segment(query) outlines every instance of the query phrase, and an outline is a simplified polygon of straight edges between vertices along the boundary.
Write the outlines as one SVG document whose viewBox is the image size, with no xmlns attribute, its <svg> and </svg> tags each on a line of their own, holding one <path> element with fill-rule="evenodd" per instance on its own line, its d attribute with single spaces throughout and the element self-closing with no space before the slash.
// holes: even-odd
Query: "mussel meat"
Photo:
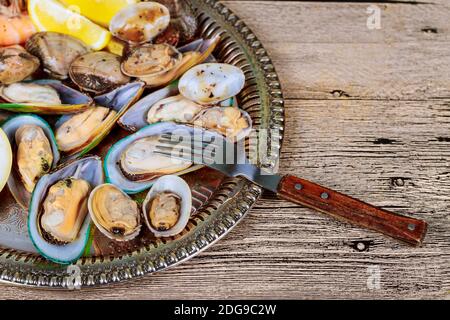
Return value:
<svg viewBox="0 0 450 320">
<path fill-rule="evenodd" d="M 41 177 L 48 173 L 57 166 L 60 156 L 53 132 L 49 124 L 43 119 L 35 115 L 20 115 L 9 118 L 2 126 L 2 128 L 6 134 L 12 147 L 14 154 L 14 167 L 8 180 L 8 186 L 11 193 L 19 205 L 26 209 L 28 208 L 31 196 L 36 184 Z"/>
<path fill-rule="evenodd" d="M 76 58 L 89 52 L 91 50 L 82 41 L 69 35 L 53 32 L 41 32 L 32 36 L 26 43 L 26 49 L 31 53 L 40 59 L 45 72 L 56 79 L 64 80 L 68 78 L 69 70 L 70 65 Z"/>
<path fill-rule="evenodd" d="M 151 136 L 135 141 L 128 146 L 122 154 L 120 160 L 120 167 L 123 175 L 132 181 L 149 181 L 163 175 L 176 173 L 187 169 L 192 166 L 192 162 L 174 159 L 159 155 L 154 152 L 158 144 L 159 136 Z"/>
<path fill-rule="evenodd" d="M 67 121 L 60 121 L 63 123 L 56 129 L 56 137 L 60 150 L 64 152 L 72 152 L 73 150 L 77 150 L 86 145 L 91 139 L 91 138 L 96 136 L 97 132 L 103 128 L 105 123 L 111 122 L 118 112 L 105 107 L 93 107 L 85 111 L 67 118 Z"/>
<path fill-rule="evenodd" d="M 140 211 L 137 203 L 133 200 L 125 193 L 112 184 L 103 184 L 94 189 L 90 196 L 88 205 L 91 218 L 99 230 L 105 235 L 111 239 L 118 241 L 128 241 L 133 239 L 139 234 L 141 227 Z"/>
<path fill-rule="evenodd" d="M 0 86 L 0 95 L 2 102 L 0 102 L 0 109 L 22 113 L 31 113 L 55 115 L 60 114 L 71 114 L 86 110 L 93 102 L 92 98 L 84 94 L 65 85 L 57 80 L 36 80 L 31 82 L 19 82 L 8 85 Z"/>
<path fill-rule="evenodd" d="M 61 105 L 62 103 L 61 99 L 57 91 L 52 87 L 48 85 L 43 85 L 34 83 L 20 82 L 19 83 L 15 83 L 1 87 L 0 88 L 0 96 L 8 102 L 20 104 L 31 104 L 53 106 Z"/>
<path fill-rule="evenodd" d="M 50 143 L 42 128 L 36 125 L 25 125 L 16 130 L 15 137 L 17 149 L 16 157 L 18 170 L 25 187 L 28 192 L 32 192 L 38 179 L 49 172 L 52 167 L 54 157 L 53 156 L 53 151 Z"/>
<path fill-rule="evenodd" d="M 195 117 L 204 107 L 198 104 L 187 99 L 180 95 L 167 98 L 160 101 L 151 107 L 148 112 L 147 117 L 147 122 L 151 124 L 159 122 L 163 122 L 172 121 L 178 123 L 191 123 Z"/>
<path fill-rule="evenodd" d="M 89 239 L 91 220 L 88 214 L 88 200 L 91 190 L 104 182 L 101 159 L 97 157 L 87 157 L 79 160 L 67 163 L 62 167 L 42 177 L 37 183 L 33 193 L 28 212 L 28 232 L 34 246 L 44 257 L 56 263 L 63 264 L 69 264 L 79 259 L 83 254 Z"/>
<path fill-rule="evenodd" d="M 0 84 L 9 84 L 21 81 L 27 78 L 33 74 L 39 67 L 40 63 L 39 59 L 26 51 L 23 47 L 18 45 L 9 47 L 0 48 Z"/>
<path fill-rule="evenodd" d="M 82 224 L 88 211 L 87 206 L 87 201 L 91 188 L 90 183 L 82 179 L 76 179 L 72 177 L 59 181 L 50 187 L 46 198 L 43 204 L 43 213 L 41 217 L 41 226 L 45 233 L 58 242 L 69 243 L 75 240 L 79 233 Z"/>
</svg>

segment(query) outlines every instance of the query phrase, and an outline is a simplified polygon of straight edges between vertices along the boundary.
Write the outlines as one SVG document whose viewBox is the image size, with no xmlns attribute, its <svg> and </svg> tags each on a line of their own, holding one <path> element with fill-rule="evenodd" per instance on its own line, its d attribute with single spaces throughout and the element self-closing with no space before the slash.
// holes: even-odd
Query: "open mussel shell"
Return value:
<svg viewBox="0 0 450 320">
<path fill-rule="evenodd" d="M 192 193 L 188 184 L 181 178 L 177 176 L 169 175 L 158 179 L 148 193 L 143 205 L 143 213 L 146 224 L 150 231 L 157 237 L 171 237 L 180 234 L 186 227 L 190 218 L 192 206 Z M 152 203 L 158 195 L 164 194 L 162 193 L 172 194 L 179 199 L 178 218 L 177 222 L 170 228 L 164 228 L 165 230 L 157 227 L 151 217 Z M 169 218 L 166 212 L 162 214 L 167 216 L 161 219 Z"/>
<path fill-rule="evenodd" d="M 151 109 L 156 106 L 157 103 L 164 99 L 175 96 L 179 94 L 178 86 L 178 82 L 173 82 L 168 86 L 164 88 L 154 92 L 146 96 L 130 107 L 126 113 L 119 119 L 118 124 L 126 130 L 131 132 L 135 132 L 149 125 L 147 121 L 147 116 L 150 110 Z M 226 107 L 237 107 L 237 99 L 234 97 L 221 102 L 219 106 Z"/>
<path fill-rule="evenodd" d="M 80 137 L 84 139 L 78 143 L 72 150 L 64 150 L 65 157 L 71 157 L 71 159 L 83 156 L 98 145 L 111 131 L 118 120 L 128 109 L 128 108 L 140 98 L 144 90 L 144 83 L 140 82 L 133 82 L 122 86 L 106 94 L 94 98 L 95 105 L 111 109 L 111 115 L 107 120 L 101 123 L 88 135 L 80 135 Z M 58 120 L 55 126 L 57 131 L 64 125 L 68 125 L 66 124 L 78 115 L 65 115 Z M 72 130 L 82 129 L 82 127 L 78 128 L 74 126 Z M 86 123 L 80 125 L 85 127 Z M 58 133 L 56 138 L 59 138 Z"/>
<path fill-rule="evenodd" d="M 152 180 L 134 181 L 125 175 L 121 166 L 121 158 L 125 151 L 133 144 L 143 139 L 154 137 L 155 139 L 161 135 L 169 133 L 182 136 L 193 134 L 195 132 L 194 128 L 167 122 L 150 125 L 131 135 L 119 141 L 111 147 L 104 160 L 104 166 L 107 182 L 111 183 L 119 187 L 128 194 L 135 194 L 146 190 L 151 187 L 156 180 L 161 176 L 169 174 L 178 175 L 182 175 L 199 169 L 204 166 L 193 164 L 185 169 L 175 172 L 155 174 Z M 176 162 L 170 158 L 161 156 L 163 161 L 167 161 L 167 167 L 177 166 Z M 209 132 L 204 134 L 209 136 Z M 155 153 L 155 159 L 158 157 Z"/>
<path fill-rule="evenodd" d="M 102 234 L 113 240 L 121 242 L 126 241 L 131 241 L 139 235 L 141 228 L 141 212 L 139 207 L 133 199 L 113 184 L 103 184 L 96 187 L 91 193 L 88 202 L 88 206 L 91 219 Z"/>
<path fill-rule="evenodd" d="M 40 86 L 49 87 L 55 90 L 59 97 L 61 103 L 56 104 L 41 102 L 37 103 L 13 101 L 3 94 L 6 86 L 0 87 L 0 109 L 1 109 L 13 112 L 26 113 L 33 113 L 47 115 L 70 114 L 83 111 L 89 107 L 93 102 L 92 98 L 84 94 L 65 85 L 57 80 L 36 80 L 29 82 L 24 82 L 25 86 L 22 89 L 26 91 L 26 84 L 34 84 Z M 19 92 L 15 94 L 19 96 L 23 93 Z M 26 92 L 22 95 L 25 96 Z M 3 100 L 7 102 L 2 102 Z"/>
<path fill-rule="evenodd" d="M 29 209 L 28 220 L 28 231 L 33 244 L 40 254 L 49 260 L 61 264 L 69 264 L 79 259 L 83 254 L 89 238 L 91 219 L 87 213 L 76 239 L 69 243 L 56 243 L 48 240 L 42 228 L 40 219 L 43 213 L 43 204 L 51 186 L 55 185 L 59 181 L 71 178 L 82 179 L 90 184 L 90 187 L 94 188 L 104 182 L 102 166 L 102 160 L 98 157 L 92 156 L 72 162 L 48 175 L 43 176 L 37 184 L 33 193 Z"/>
<path fill-rule="evenodd" d="M 19 115 L 11 118 L 2 125 L 2 128 L 9 140 L 13 151 L 13 169 L 9 177 L 7 184 L 11 193 L 19 205 L 26 209 L 28 208 L 32 194 L 26 189 L 17 169 L 17 157 L 16 132 L 25 125 L 30 125 L 40 127 L 44 133 L 50 144 L 53 154 L 53 163 L 50 165 L 53 170 L 57 165 L 60 159 L 60 155 L 54 134 L 49 124 L 43 119 L 35 115 Z"/>
</svg>

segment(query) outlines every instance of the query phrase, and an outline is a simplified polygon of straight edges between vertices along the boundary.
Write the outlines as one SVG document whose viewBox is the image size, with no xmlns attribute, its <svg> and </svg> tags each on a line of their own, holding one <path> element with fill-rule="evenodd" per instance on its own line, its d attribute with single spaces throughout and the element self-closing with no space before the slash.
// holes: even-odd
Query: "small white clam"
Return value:
<svg viewBox="0 0 450 320">
<path fill-rule="evenodd" d="M 239 94 L 244 87 L 245 83 L 245 76 L 243 72 L 240 68 L 228 64 L 216 63 L 207 63 L 205 64 L 201 64 L 191 69 L 183 75 L 179 82 L 179 92 L 185 97 L 202 105 L 215 104 Z"/>
<path fill-rule="evenodd" d="M 149 192 L 143 204 L 143 211 L 147 227 L 157 237 L 171 237 L 180 234 L 186 227 L 189 221 L 192 207 L 192 194 L 189 185 L 181 178 L 177 176 L 169 175 L 157 180 Z"/>
</svg>

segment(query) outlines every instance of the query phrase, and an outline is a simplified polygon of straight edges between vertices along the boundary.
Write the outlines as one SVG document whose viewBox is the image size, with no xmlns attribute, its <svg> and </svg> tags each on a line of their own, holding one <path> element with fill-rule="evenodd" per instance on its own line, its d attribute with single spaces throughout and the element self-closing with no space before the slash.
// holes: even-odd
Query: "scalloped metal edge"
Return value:
<svg viewBox="0 0 450 320">
<path fill-rule="evenodd" d="M 140 248 L 119 258 L 82 257 L 76 264 L 81 269 L 81 287 L 90 287 L 115 283 L 143 276 L 175 266 L 193 257 L 211 246 L 223 237 L 241 221 L 262 194 L 261 188 L 243 179 L 231 179 L 221 185 L 216 195 L 198 214 L 197 225 L 193 230 L 176 241 L 161 246 Z M 197 11 L 203 36 L 222 35 L 222 40 L 217 51 L 219 56 L 229 63 L 240 66 L 246 74 L 248 84 L 241 95 L 243 108 L 255 119 L 255 124 L 261 128 L 271 129 L 276 137 L 268 140 L 268 156 L 273 160 L 267 167 L 274 169 L 278 164 L 284 129 L 284 100 L 278 76 L 269 56 L 261 43 L 243 21 L 224 5 L 215 0 L 191 0 Z M 6 248 L 0 248 L 0 282 L 22 286 L 60 289 L 68 288 L 66 281 L 69 275 L 59 266 L 53 266 L 47 263 L 44 258 Z"/>
</svg>

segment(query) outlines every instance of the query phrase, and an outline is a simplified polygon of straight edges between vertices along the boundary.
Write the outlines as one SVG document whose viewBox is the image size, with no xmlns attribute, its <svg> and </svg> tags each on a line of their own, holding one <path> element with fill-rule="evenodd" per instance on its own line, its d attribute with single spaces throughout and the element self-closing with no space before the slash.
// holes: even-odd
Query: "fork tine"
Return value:
<svg viewBox="0 0 450 320">
<path fill-rule="evenodd" d="M 215 156 L 215 151 L 210 152 L 211 157 L 205 152 L 203 147 L 196 148 L 189 145 L 164 144 L 163 144 L 156 146 L 156 150 L 154 152 L 158 154 L 170 157 L 200 163 L 204 163 L 206 159 L 206 161 L 212 161 Z"/>
<path fill-rule="evenodd" d="M 165 133 L 160 136 L 160 141 L 163 142 L 167 142 L 171 144 L 179 144 L 185 142 L 191 142 L 196 143 L 201 142 L 204 147 L 207 146 L 213 146 L 219 148 L 223 147 L 223 144 L 226 143 L 226 139 L 216 139 L 216 136 L 212 136 L 208 137 L 213 139 L 211 139 L 205 140 L 205 135 L 189 134 L 189 136 L 183 135 L 178 135 L 171 133 Z M 173 137 L 177 138 L 179 139 L 173 139 L 175 138 Z M 222 145 L 219 143 L 222 142 Z M 200 140 L 197 138 L 201 138 Z M 183 139 L 186 138 L 187 136 L 187 139 Z"/>
</svg>

